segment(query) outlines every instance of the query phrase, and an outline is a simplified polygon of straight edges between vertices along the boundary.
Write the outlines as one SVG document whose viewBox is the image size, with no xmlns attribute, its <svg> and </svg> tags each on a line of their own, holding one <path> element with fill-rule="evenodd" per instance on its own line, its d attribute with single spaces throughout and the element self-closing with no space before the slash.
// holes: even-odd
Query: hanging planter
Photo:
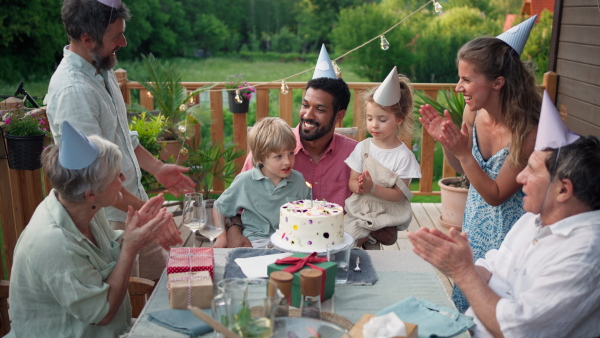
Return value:
<svg viewBox="0 0 600 338">
<path fill-rule="evenodd" d="M 22 170 L 35 170 L 41 168 L 41 163 L 40 159 L 44 146 L 45 135 L 25 136 L 14 136 L 9 134 L 5 134 L 8 156 L 9 166 L 11 169 Z"/>
<path fill-rule="evenodd" d="M 235 91 L 228 91 L 229 107 L 230 111 L 235 114 L 243 114 L 248 113 L 249 109 L 249 99 L 244 96 L 242 96 L 242 102 L 238 103 L 235 98 L 236 94 Z"/>
</svg>

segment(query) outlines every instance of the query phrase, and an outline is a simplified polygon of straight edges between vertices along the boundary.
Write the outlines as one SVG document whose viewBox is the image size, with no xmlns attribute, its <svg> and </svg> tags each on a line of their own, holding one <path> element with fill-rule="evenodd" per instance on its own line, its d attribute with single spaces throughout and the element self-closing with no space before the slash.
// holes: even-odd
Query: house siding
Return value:
<svg viewBox="0 0 600 338">
<path fill-rule="evenodd" d="M 556 2 L 552 49 L 556 52 L 551 53 L 550 70 L 558 73 L 558 82 L 556 104 L 559 109 L 568 113 L 566 123 L 571 130 L 583 135 L 594 135 L 600 137 L 600 9 L 596 0 L 563 0 Z"/>
</svg>

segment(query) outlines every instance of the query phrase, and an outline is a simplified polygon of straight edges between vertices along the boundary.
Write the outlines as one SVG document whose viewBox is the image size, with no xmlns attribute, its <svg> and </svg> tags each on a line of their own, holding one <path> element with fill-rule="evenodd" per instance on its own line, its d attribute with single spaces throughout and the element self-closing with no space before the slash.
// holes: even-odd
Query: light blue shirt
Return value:
<svg viewBox="0 0 600 338">
<path fill-rule="evenodd" d="M 52 190 L 48 196 L 37 208 L 30 222 L 20 236 L 15 249 L 10 284 L 11 336 L 22 337 L 115 337 L 127 331 L 131 318 L 131 307 L 128 294 L 125 295 L 123 302 L 114 318 L 108 325 L 102 326 L 93 325 L 102 320 L 110 310 L 107 298 L 109 285 L 104 282 L 112 272 L 120 253 L 121 248 L 117 240 L 123 236 L 123 231 L 112 230 L 107 221 L 103 210 L 99 210 L 90 223 L 92 233 L 98 245 L 94 244 L 80 232 Z"/>
<path fill-rule="evenodd" d="M 86 135 L 96 134 L 101 136 L 118 146 L 122 154 L 122 171 L 127 179 L 122 183 L 130 193 L 143 200 L 149 199 L 141 183 L 141 174 L 139 166 L 134 150 L 139 144 L 136 132 L 131 132 L 128 125 L 126 107 L 114 71 L 102 70 L 99 74 L 93 65 L 77 54 L 69 51 L 67 45 L 63 51 L 64 57 L 51 79 L 47 95 L 44 102 L 48 106 L 47 113 L 55 144 L 59 144 L 62 136 L 62 123 L 67 120 L 74 127 Z M 106 209 L 107 220 L 125 222 L 127 213 L 111 207 Z"/>
<path fill-rule="evenodd" d="M 310 198 L 310 191 L 305 182 L 303 175 L 295 169 L 275 187 L 271 180 L 263 174 L 258 165 L 250 170 L 239 174 L 234 180 L 231 185 L 219 198 L 215 203 L 218 211 L 226 217 L 231 217 L 236 215 L 240 209 L 244 209 L 241 216 L 244 227 L 243 235 L 251 241 L 268 238 L 279 228 L 280 207 L 287 202 Z"/>
</svg>

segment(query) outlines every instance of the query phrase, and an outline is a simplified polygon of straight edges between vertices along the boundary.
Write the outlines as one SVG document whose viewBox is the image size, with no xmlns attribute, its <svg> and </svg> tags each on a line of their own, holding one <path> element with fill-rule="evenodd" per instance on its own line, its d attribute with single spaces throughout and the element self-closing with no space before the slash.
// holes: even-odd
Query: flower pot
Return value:
<svg viewBox="0 0 600 338">
<path fill-rule="evenodd" d="M 249 110 L 249 99 L 248 99 L 242 95 L 242 101 L 243 102 L 239 103 L 235 100 L 235 91 L 228 91 L 229 107 L 230 111 L 235 114 L 243 114 L 248 112 Z"/>
<path fill-rule="evenodd" d="M 464 188 L 459 188 L 451 186 L 450 184 L 460 181 L 461 177 L 449 177 L 441 179 L 438 183 L 441 191 L 442 213 L 440 217 L 440 224 L 445 227 L 454 227 L 461 228 L 468 194 L 468 189 Z"/>
<path fill-rule="evenodd" d="M 15 136 L 8 134 L 5 135 L 7 146 L 9 166 L 11 169 L 22 170 L 35 170 L 41 168 L 41 164 L 40 157 L 44 147 L 44 143 L 45 135 L 25 136 Z"/>
<path fill-rule="evenodd" d="M 169 163 L 172 157 L 175 164 L 181 164 L 186 161 L 188 157 L 187 153 L 183 154 L 179 154 L 182 148 L 182 143 L 177 140 L 167 140 L 163 141 L 157 141 L 161 146 L 162 149 L 159 152 L 159 158 L 163 161 Z"/>
</svg>

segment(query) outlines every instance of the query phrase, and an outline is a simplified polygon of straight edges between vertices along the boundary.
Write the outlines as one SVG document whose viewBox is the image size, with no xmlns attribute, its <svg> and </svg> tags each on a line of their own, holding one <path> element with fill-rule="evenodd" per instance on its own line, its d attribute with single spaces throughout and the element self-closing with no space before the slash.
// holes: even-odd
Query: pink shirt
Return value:
<svg viewBox="0 0 600 338">
<path fill-rule="evenodd" d="M 303 147 L 299 134 L 299 126 L 292 130 L 296 137 L 297 145 L 295 151 L 295 162 L 294 169 L 302 173 L 306 181 L 312 184 L 313 194 L 313 200 L 327 199 L 325 200 L 336 203 L 344 207 L 345 201 L 352 194 L 348 186 L 351 170 L 344 162 L 350 155 L 356 146 L 357 142 L 345 136 L 338 134 L 334 135 L 328 147 L 316 165 L 308 153 Z M 242 172 L 252 168 L 252 155 L 250 152 L 247 157 Z"/>
</svg>

